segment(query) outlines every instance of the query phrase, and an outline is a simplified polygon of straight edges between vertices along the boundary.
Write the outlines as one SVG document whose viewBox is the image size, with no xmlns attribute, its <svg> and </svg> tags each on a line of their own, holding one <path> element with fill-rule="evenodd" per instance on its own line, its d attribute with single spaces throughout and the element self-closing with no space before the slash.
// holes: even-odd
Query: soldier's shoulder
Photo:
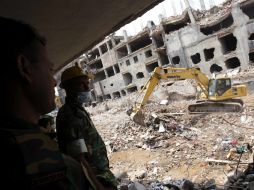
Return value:
<svg viewBox="0 0 254 190">
<path fill-rule="evenodd" d="M 72 115 L 73 113 L 73 108 L 67 104 L 64 104 L 58 111 L 57 117 L 61 116 Z"/>
</svg>

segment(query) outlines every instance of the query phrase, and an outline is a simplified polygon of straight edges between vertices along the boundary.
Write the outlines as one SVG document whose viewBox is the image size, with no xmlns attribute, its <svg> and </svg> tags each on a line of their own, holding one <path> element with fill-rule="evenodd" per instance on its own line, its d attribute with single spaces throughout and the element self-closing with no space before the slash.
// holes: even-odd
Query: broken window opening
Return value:
<svg viewBox="0 0 254 190">
<path fill-rule="evenodd" d="M 126 46 L 125 45 L 116 50 L 118 59 L 120 59 L 128 55 L 128 51 Z"/>
<path fill-rule="evenodd" d="M 103 68 L 103 65 L 101 59 L 98 59 L 98 60 L 88 66 L 92 69 L 99 69 Z"/>
<path fill-rule="evenodd" d="M 152 42 L 148 33 L 144 35 L 143 35 L 129 43 L 130 47 L 132 52 L 134 52 L 138 50 L 151 44 Z"/>
<path fill-rule="evenodd" d="M 170 33 L 178 30 L 185 27 L 185 25 L 186 27 L 188 23 L 191 23 L 191 21 L 188 14 L 187 14 L 185 18 L 182 20 L 175 22 L 163 25 L 164 30 L 166 34 L 169 34 Z"/>
<path fill-rule="evenodd" d="M 158 63 L 159 62 L 154 62 L 154 63 L 147 65 L 146 64 L 146 69 L 149 73 L 153 72 L 155 68 L 159 66 Z"/>
<path fill-rule="evenodd" d="M 180 63 L 180 57 L 178 56 L 176 56 L 172 58 L 172 63 L 175 65 Z"/>
<path fill-rule="evenodd" d="M 136 75 L 136 77 L 137 79 L 144 78 L 144 76 L 143 72 L 138 72 Z"/>
<path fill-rule="evenodd" d="M 254 11 L 253 13 L 254 7 L 254 3 L 253 2 L 249 3 L 247 0 L 246 5 L 244 2 L 241 7 L 241 8 L 244 14 L 245 14 L 250 18 L 248 19 L 253 19 L 254 17 Z"/>
<path fill-rule="evenodd" d="M 220 22 L 214 25 L 206 27 L 205 26 L 200 28 L 200 30 L 203 34 L 208 35 L 210 35 L 219 31 L 224 28 L 226 28 L 230 27 L 233 23 L 234 22 L 233 18 L 231 14 L 230 14 L 226 17 L 228 18 L 226 18 Z"/>
<path fill-rule="evenodd" d="M 213 59 L 214 58 L 214 54 L 215 48 L 212 48 L 208 49 L 204 49 L 205 60 L 208 61 Z"/>
<path fill-rule="evenodd" d="M 88 53 L 88 60 L 91 61 L 100 57 L 100 54 L 98 49 L 97 48 L 93 50 L 91 51 L 93 52 Z"/>
<path fill-rule="evenodd" d="M 136 64 L 138 61 L 138 57 L 136 56 L 134 56 L 133 59 Z"/>
<path fill-rule="evenodd" d="M 111 95 L 109 94 L 108 94 L 104 96 L 105 99 L 108 100 L 106 99 L 111 99 Z"/>
<path fill-rule="evenodd" d="M 126 60 L 126 66 L 129 66 L 130 65 L 130 61 L 128 60 Z"/>
<path fill-rule="evenodd" d="M 106 53 L 108 50 L 107 45 L 105 43 L 100 46 L 100 47 L 102 54 Z"/>
<path fill-rule="evenodd" d="M 117 63 L 115 66 L 114 64 L 114 66 L 116 73 L 120 73 L 120 69 Z"/>
<path fill-rule="evenodd" d="M 100 81 L 104 80 L 105 78 L 106 80 L 106 76 L 104 70 L 100 72 L 99 72 L 94 75 L 94 83 Z"/>
<path fill-rule="evenodd" d="M 117 99 L 120 98 L 121 98 L 120 92 L 116 91 L 118 92 L 113 92 L 112 96 L 113 94 L 113 98 Z"/>
<path fill-rule="evenodd" d="M 220 38 L 219 37 L 220 44 L 221 42 L 222 50 L 223 54 L 226 54 L 232 51 L 235 51 L 237 46 L 237 40 L 235 36 L 231 33 L 227 35 Z"/>
<path fill-rule="evenodd" d="M 254 52 L 250 52 L 249 55 L 249 57 L 250 65 L 254 65 Z"/>
<path fill-rule="evenodd" d="M 126 94 L 127 94 L 125 90 L 121 90 L 121 92 L 122 96 L 126 96 Z"/>
<path fill-rule="evenodd" d="M 106 70 L 108 77 L 114 76 L 115 74 L 113 68 L 114 67 L 110 67 L 106 69 Z"/>
<path fill-rule="evenodd" d="M 239 59 L 236 57 L 232 57 L 234 58 L 231 58 L 225 61 L 225 62 L 227 69 L 233 69 L 239 67 L 241 65 Z"/>
<path fill-rule="evenodd" d="M 116 45 L 120 43 L 121 41 L 121 39 L 117 38 L 115 40 Z"/>
<path fill-rule="evenodd" d="M 191 55 L 191 59 L 194 64 L 198 64 L 201 60 L 200 55 L 201 54 L 197 53 L 193 55 Z"/>
<path fill-rule="evenodd" d="M 133 78 L 131 74 L 129 73 L 125 73 L 124 75 L 123 73 L 123 78 L 125 86 L 127 86 L 132 83 Z"/>
<path fill-rule="evenodd" d="M 169 59 L 167 53 L 166 55 L 166 51 L 158 51 L 158 53 L 161 63 L 162 66 L 170 64 L 169 63 Z"/>
<path fill-rule="evenodd" d="M 149 50 L 145 52 L 145 57 L 147 58 L 152 57 L 152 52 L 153 51 Z"/>
<path fill-rule="evenodd" d="M 254 33 L 253 33 L 249 36 L 249 40 L 254 40 Z"/>
<path fill-rule="evenodd" d="M 176 25 L 172 24 L 171 24 L 164 26 L 165 33 L 168 34 L 171 32 L 177 31 L 178 30 L 188 25 L 186 24 L 188 23 L 180 23 Z"/>
<path fill-rule="evenodd" d="M 137 87 L 135 85 L 134 87 L 128 88 L 127 91 L 128 93 L 132 93 L 137 91 Z"/>
<path fill-rule="evenodd" d="M 114 48 L 113 47 L 112 41 L 110 40 L 109 39 L 108 44 L 110 49 Z"/>
<path fill-rule="evenodd" d="M 221 72 L 223 70 L 222 67 L 216 64 L 212 64 L 210 68 L 210 73 Z"/>
<path fill-rule="evenodd" d="M 158 35 L 154 35 L 153 37 L 155 44 L 156 48 L 159 48 L 163 46 L 164 44 L 163 38 L 161 33 Z"/>
</svg>

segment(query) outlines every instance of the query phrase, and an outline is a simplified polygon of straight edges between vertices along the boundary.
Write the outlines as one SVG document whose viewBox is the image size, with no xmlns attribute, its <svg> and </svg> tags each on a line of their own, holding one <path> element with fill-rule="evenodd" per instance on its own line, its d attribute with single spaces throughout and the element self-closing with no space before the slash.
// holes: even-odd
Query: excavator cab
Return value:
<svg viewBox="0 0 254 190">
<path fill-rule="evenodd" d="M 243 101 L 240 99 L 235 99 L 246 95 L 246 86 L 242 84 L 243 85 L 233 85 L 231 79 L 229 78 L 221 78 L 219 79 L 209 79 L 208 86 L 208 96 L 206 100 L 197 101 L 195 104 L 192 104 L 188 106 L 189 113 L 202 113 L 223 112 L 238 112 L 242 111 L 243 107 Z"/>
<path fill-rule="evenodd" d="M 209 97 L 211 97 L 222 96 L 227 90 L 231 89 L 231 80 L 228 78 L 223 78 L 221 79 L 211 79 L 209 80 L 208 93 Z"/>
</svg>

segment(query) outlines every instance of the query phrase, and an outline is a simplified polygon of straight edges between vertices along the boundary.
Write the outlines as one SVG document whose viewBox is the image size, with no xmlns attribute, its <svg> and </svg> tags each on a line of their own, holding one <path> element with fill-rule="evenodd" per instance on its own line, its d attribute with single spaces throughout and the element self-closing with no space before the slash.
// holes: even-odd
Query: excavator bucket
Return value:
<svg viewBox="0 0 254 190">
<path fill-rule="evenodd" d="M 143 111 L 135 111 L 133 107 L 129 108 L 126 112 L 126 114 L 130 116 L 133 121 L 138 124 L 144 126 L 146 126 L 144 119 L 145 121 L 145 117 L 143 113 L 141 112 Z"/>
<path fill-rule="evenodd" d="M 144 114 L 140 111 L 136 113 L 135 112 L 130 115 L 132 120 L 136 123 L 143 126 L 146 126 L 145 122 L 145 118 Z"/>
</svg>

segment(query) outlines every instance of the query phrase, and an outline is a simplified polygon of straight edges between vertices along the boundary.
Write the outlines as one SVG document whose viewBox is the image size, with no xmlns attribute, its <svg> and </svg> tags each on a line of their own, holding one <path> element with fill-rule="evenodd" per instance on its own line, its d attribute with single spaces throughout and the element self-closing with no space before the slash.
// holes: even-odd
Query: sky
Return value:
<svg viewBox="0 0 254 190">
<path fill-rule="evenodd" d="M 159 24 L 160 20 L 160 15 L 163 17 L 169 17 L 174 15 L 173 6 L 174 4 L 177 15 L 180 15 L 182 12 L 186 7 L 184 1 L 185 0 L 165 0 L 143 15 L 130 23 L 124 26 L 115 33 L 117 35 L 123 35 L 123 30 L 127 31 L 128 36 L 132 36 L 137 34 L 139 32 L 145 27 L 146 27 L 148 21 L 151 20 L 157 25 Z M 225 1 L 226 0 L 204 0 L 206 8 L 206 9 L 210 9 L 210 4 L 218 5 Z M 189 2 L 192 8 L 198 10 L 196 9 L 201 9 L 200 5 L 199 0 L 189 0 Z"/>
</svg>

